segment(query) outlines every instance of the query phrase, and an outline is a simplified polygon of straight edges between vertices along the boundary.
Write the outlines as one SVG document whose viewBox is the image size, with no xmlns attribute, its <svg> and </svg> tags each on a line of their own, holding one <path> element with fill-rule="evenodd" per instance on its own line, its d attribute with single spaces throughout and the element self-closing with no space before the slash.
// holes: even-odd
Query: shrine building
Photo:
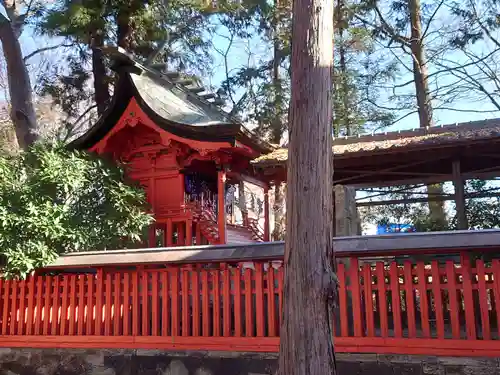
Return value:
<svg viewBox="0 0 500 375">
<path fill-rule="evenodd" d="M 150 229 L 147 243 L 148 247 L 246 243 L 269 240 L 269 217 L 268 184 L 252 175 L 251 160 L 274 149 L 271 145 L 261 140 L 244 126 L 219 108 L 217 98 L 211 93 L 203 94 L 204 88 L 192 84 L 191 80 L 184 80 L 175 73 L 170 73 L 142 66 L 120 50 L 107 51 L 113 62 L 113 68 L 119 76 L 112 102 L 105 113 L 89 131 L 71 143 L 73 147 L 94 152 L 125 164 L 128 176 L 142 185 L 146 191 L 147 199 L 155 218 L 155 223 Z M 241 225 L 235 225 L 230 219 L 233 207 L 225 197 L 235 193 L 231 186 L 244 180 L 264 190 L 264 221 L 253 218 L 244 217 Z"/>
</svg>

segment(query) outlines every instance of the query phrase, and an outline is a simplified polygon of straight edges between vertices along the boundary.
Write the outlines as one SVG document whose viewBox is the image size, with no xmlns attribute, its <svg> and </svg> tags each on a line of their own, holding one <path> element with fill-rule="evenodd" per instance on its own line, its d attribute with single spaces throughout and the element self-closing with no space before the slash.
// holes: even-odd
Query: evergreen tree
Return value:
<svg viewBox="0 0 500 375">
<path fill-rule="evenodd" d="M 206 31 L 209 29 L 208 16 L 215 11 L 206 1 L 174 0 L 166 4 L 162 1 L 118 0 L 110 2 L 99 0 L 84 1 L 60 0 L 40 17 L 36 26 L 39 34 L 54 37 L 61 37 L 75 46 L 68 55 L 66 66 L 54 66 L 52 71 L 43 77 L 39 85 L 39 93 L 52 95 L 56 101 L 74 120 L 83 113 L 90 115 L 95 107 L 98 115 L 103 113 L 110 101 L 114 78 L 109 69 L 108 63 L 101 47 L 108 45 L 118 45 L 143 63 L 162 62 L 170 69 L 190 70 L 201 73 L 210 61 L 209 57 Z M 75 122 L 68 124 L 68 130 L 72 131 L 80 125 Z M 156 61 L 147 60 L 154 53 Z M 160 53 L 155 52 L 162 46 Z"/>
</svg>

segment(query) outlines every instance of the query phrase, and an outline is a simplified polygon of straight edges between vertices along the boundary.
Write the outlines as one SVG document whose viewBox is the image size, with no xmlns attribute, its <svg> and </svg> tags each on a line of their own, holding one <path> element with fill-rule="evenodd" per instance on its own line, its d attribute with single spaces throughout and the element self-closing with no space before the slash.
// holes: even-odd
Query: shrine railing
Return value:
<svg viewBox="0 0 500 375">
<path fill-rule="evenodd" d="M 142 348 L 182 350 L 214 350 L 274 352 L 278 350 L 283 287 L 282 244 L 265 244 L 242 247 L 216 247 L 206 250 L 197 249 L 180 251 L 165 250 L 143 253 L 139 251 L 71 256 L 59 261 L 56 268 L 40 272 L 26 280 L 0 280 L 0 347 Z M 357 352 L 470 356 L 500 356 L 500 246 L 456 248 L 437 248 L 427 242 L 427 249 L 411 249 L 385 250 L 352 248 L 338 249 L 339 308 L 335 318 L 335 347 L 338 352 Z"/>
</svg>

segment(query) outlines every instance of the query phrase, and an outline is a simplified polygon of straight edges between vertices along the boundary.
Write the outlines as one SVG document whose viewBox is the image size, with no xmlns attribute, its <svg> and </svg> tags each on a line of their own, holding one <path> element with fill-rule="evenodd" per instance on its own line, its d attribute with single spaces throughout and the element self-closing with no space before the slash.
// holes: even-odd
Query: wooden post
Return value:
<svg viewBox="0 0 500 375">
<path fill-rule="evenodd" d="M 465 201 L 464 181 L 462 177 L 461 172 L 460 160 L 458 159 L 453 161 L 452 165 L 452 169 L 453 181 L 455 193 L 455 199 L 457 215 L 457 225 L 459 230 L 468 230 L 468 224 L 466 212 Z"/>
<path fill-rule="evenodd" d="M 225 200 L 225 188 L 226 174 L 224 169 L 218 171 L 218 219 L 217 217 L 218 223 L 219 239 L 221 244 L 226 244 L 226 223 Z"/>
<path fill-rule="evenodd" d="M 270 241 L 270 220 L 269 193 L 269 188 L 267 185 L 264 189 L 264 241 L 267 241 L 266 242 Z"/>
</svg>

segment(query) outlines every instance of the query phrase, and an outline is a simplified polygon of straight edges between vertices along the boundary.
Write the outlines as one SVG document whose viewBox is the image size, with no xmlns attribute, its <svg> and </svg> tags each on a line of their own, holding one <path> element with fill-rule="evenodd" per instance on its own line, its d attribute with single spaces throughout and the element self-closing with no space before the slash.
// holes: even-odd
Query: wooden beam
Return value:
<svg viewBox="0 0 500 375">
<path fill-rule="evenodd" d="M 406 164 L 402 164 L 394 166 L 380 170 L 370 171 L 356 176 L 352 176 L 335 180 L 335 174 L 334 177 L 334 184 L 345 184 L 345 182 L 363 178 L 363 177 L 367 177 L 374 176 L 382 174 L 389 172 L 393 172 L 401 169 L 407 167 L 411 167 L 423 164 L 430 162 L 435 162 L 447 158 L 448 156 L 437 158 L 432 158 L 421 160 L 414 162 Z"/>
<path fill-rule="evenodd" d="M 232 262 L 283 259 L 284 251 L 284 242 L 271 242 L 241 245 L 203 246 L 144 249 L 133 249 L 89 252 L 73 253 L 60 256 L 50 266 L 44 267 L 48 269 L 93 268 L 107 266 L 151 264 Z M 422 233 L 394 234 L 367 236 L 335 237 L 333 240 L 337 257 L 373 255 L 398 255 L 405 252 L 416 253 L 431 251 L 441 253 L 453 252 L 462 249 L 473 251 L 477 250 L 492 249 L 496 251 L 500 246 L 500 229 L 473 231 L 453 231 Z"/>
<path fill-rule="evenodd" d="M 399 204 L 422 203 L 426 203 L 430 201 L 450 201 L 455 199 L 455 196 L 446 195 L 438 196 L 422 198 L 409 198 L 403 199 L 385 200 L 366 202 L 358 202 L 357 205 L 358 207 L 391 205 L 392 204 Z M 493 193 L 473 193 L 465 195 L 465 199 L 483 198 L 500 197 L 500 191 Z M 387 193 L 390 194 L 390 192 Z"/>
<path fill-rule="evenodd" d="M 250 183 L 251 184 L 255 185 L 263 189 L 269 188 L 269 184 L 254 177 L 244 174 L 232 171 L 231 171 L 227 173 L 228 177 L 237 179 L 238 180 Z"/>
<path fill-rule="evenodd" d="M 453 183 L 455 191 L 454 198 L 456 206 L 457 218 L 457 225 L 459 230 L 464 230 L 468 229 L 468 225 L 466 212 L 465 199 L 464 181 L 461 172 L 461 168 L 460 161 L 461 160 L 457 159 L 452 162 L 452 169 Z"/>
</svg>

